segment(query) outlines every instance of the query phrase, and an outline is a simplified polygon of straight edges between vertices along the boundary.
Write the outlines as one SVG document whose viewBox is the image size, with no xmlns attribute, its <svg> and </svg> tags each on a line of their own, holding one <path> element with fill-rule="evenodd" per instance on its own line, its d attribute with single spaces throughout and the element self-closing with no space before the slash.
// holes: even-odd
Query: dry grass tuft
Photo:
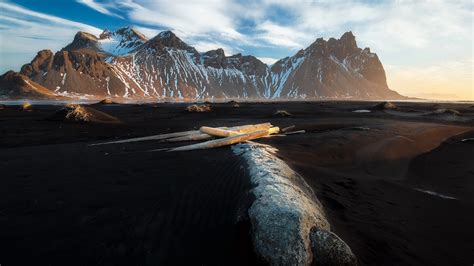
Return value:
<svg viewBox="0 0 474 266">
<path fill-rule="evenodd" d="M 272 115 L 275 116 L 288 117 L 292 116 L 292 114 L 285 110 L 278 110 Z"/>
<path fill-rule="evenodd" d="M 67 104 L 65 107 L 67 111 L 66 118 L 69 119 L 76 121 L 90 122 L 92 118 L 92 114 L 89 113 L 85 108 L 78 104 Z"/>
<path fill-rule="evenodd" d="M 187 106 L 186 110 L 189 112 L 210 112 L 211 110 L 211 109 L 210 105 L 206 104 L 202 105 L 198 105 L 194 104 L 193 105 Z"/>
<path fill-rule="evenodd" d="M 24 111 L 31 111 L 33 110 L 33 106 L 28 102 L 24 102 L 22 105 L 21 110 Z"/>
</svg>

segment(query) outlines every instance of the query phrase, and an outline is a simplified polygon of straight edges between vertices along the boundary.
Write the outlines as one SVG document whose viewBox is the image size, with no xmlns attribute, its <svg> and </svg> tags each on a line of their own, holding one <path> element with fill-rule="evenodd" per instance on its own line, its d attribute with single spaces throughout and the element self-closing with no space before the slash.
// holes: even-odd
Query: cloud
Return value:
<svg viewBox="0 0 474 266">
<path fill-rule="evenodd" d="M 257 38 L 266 42 L 270 44 L 278 46 L 282 46 L 292 48 L 300 48 L 304 45 L 298 41 L 304 38 L 304 34 L 300 32 L 296 31 L 290 27 L 281 26 L 274 23 L 270 21 L 266 21 L 259 24 L 256 29 L 258 36 Z"/>
<path fill-rule="evenodd" d="M 77 2 L 85 5 L 95 10 L 100 13 L 121 18 L 123 18 L 123 17 L 119 15 L 112 12 L 106 7 L 104 5 L 94 1 L 95 0 L 77 0 Z"/>
<path fill-rule="evenodd" d="M 11 69 L 18 70 L 22 64 L 30 61 L 36 54 L 39 50 L 44 49 L 58 50 L 70 42 L 77 31 L 86 31 L 95 34 L 99 34 L 101 30 L 93 26 L 53 16 L 30 10 L 12 3 L 4 1 L 0 3 L 0 31 L 2 39 L 0 42 L 0 59 L 1 63 L 0 68 L 1 73 Z M 3 38 L 8 38 L 8 41 L 3 41 Z"/>
<path fill-rule="evenodd" d="M 270 66 L 271 65 L 273 65 L 276 61 L 280 60 L 279 59 L 268 57 L 258 57 L 259 60 L 266 64 Z"/>
</svg>

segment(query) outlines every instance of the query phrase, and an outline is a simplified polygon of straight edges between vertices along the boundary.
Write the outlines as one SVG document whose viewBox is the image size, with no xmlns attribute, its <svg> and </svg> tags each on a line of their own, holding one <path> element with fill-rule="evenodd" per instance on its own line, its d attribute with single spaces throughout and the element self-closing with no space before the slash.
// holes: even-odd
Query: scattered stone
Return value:
<svg viewBox="0 0 474 266">
<path fill-rule="evenodd" d="M 200 105 L 192 104 L 194 105 L 187 106 L 186 110 L 189 112 L 210 112 L 211 110 L 211 108 L 209 104 Z"/>
<path fill-rule="evenodd" d="M 231 107 L 237 108 L 241 106 L 238 104 L 239 103 L 233 100 L 232 100 L 227 103 L 233 106 Z"/>
<path fill-rule="evenodd" d="M 378 111 L 387 110 L 393 110 L 397 109 L 397 107 L 394 103 L 388 102 L 383 102 L 376 105 L 371 108 L 373 110 L 380 110 Z"/>
<path fill-rule="evenodd" d="M 432 114 L 448 114 L 456 116 L 462 116 L 464 115 L 460 112 L 454 109 L 440 108 L 442 109 L 438 109 L 432 112 Z"/>
<path fill-rule="evenodd" d="M 273 115 L 273 116 L 288 117 L 292 116 L 292 114 L 285 110 L 277 110 Z"/>
<path fill-rule="evenodd" d="M 312 265 L 337 266 L 354 266 L 358 264 L 357 259 L 347 244 L 335 234 L 329 231 L 323 229 L 319 229 L 313 228 L 310 234 L 311 243 L 311 247 L 313 255 L 313 260 Z"/>
<path fill-rule="evenodd" d="M 113 100 L 109 98 L 106 98 L 97 103 L 100 104 L 118 104 L 118 103 L 113 101 Z"/>
</svg>

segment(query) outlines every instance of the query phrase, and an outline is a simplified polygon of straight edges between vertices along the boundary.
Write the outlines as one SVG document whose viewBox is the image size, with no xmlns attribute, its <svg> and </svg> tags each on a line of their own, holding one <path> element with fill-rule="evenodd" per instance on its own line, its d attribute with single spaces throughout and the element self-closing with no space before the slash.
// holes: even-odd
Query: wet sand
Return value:
<svg viewBox="0 0 474 266">
<path fill-rule="evenodd" d="M 20 111 L 17 106 L 8 106 L 0 111 L 0 166 L 3 172 L 0 182 L 0 263 L 7 265 L 43 264 L 50 265 L 174 265 L 178 264 L 237 265 L 261 263 L 252 250 L 249 224 L 245 219 L 246 211 L 252 200 L 249 190 L 252 186 L 245 163 L 233 154 L 229 147 L 201 151 L 170 153 L 145 151 L 182 144 L 164 144 L 151 141 L 101 146 L 87 146 L 91 143 L 195 129 L 202 125 L 213 126 L 228 126 L 266 122 L 282 127 L 293 125 L 306 130 L 306 134 L 267 138 L 256 141 L 278 147 L 280 157 L 304 177 L 324 206 L 333 231 L 350 246 L 362 265 L 448 265 L 470 265 L 474 260 L 474 214 L 474 165 L 471 161 L 474 149 L 474 141 L 460 141 L 465 138 L 474 137 L 474 108 L 469 104 L 397 103 L 399 110 L 353 113 L 354 110 L 368 109 L 377 103 L 365 102 L 322 102 L 318 103 L 240 103 L 237 109 L 230 104 L 214 104 L 210 113 L 189 113 L 184 110 L 187 104 L 95 105 L 91 107 L 120 119 L 121 124 L 66 122 L 51 118 L 59 107 L 35 105 L 32 112 Z M 429 113 L 442 108 L 451 108 L 463 112 L 463 117 Z M 289 117 L 272 116 L 278 110 L 285 110 L 293 115 Z"/>
</svg>

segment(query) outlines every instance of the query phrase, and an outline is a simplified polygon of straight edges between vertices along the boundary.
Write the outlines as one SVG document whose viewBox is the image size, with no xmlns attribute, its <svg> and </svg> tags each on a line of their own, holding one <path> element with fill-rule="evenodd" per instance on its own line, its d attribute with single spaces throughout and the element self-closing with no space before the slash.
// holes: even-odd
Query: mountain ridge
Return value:
<svg viewBox="0 0 474 266">
<path fill-rule="evenodd" d="M 244 100 L 314 100 L 337 99 L 400 99 L 405 98 L 388 88 L 384 69 L 377 55 L 368 48 L 362 49 L 357 46 L 355 36 L 350 32 L 344 33 L 340 39 L 331 38 L 327 41 L 319 38 L 306 48 L 302 49 L 292 56 L 283 58 L 269 66 L 253 56 L 238 54 L 227 56 L 222 48 L 200 53 L 194 48 L 183 41 L 171 31 L 164 31 L 149 39 L 135 29 L 128 26 L 115 31 L 105 30 L 98 36 L 84 32 L 77 32 L 72 42 L 56 53 L 49 50 L 41 50 L 30 63 L 24 64 L 19 73 L 28 79 L 48 89 L 57 96 L 66 97 L 100 98 L 109 97 L 186 101 L 239 99 Z M 9 98 L 15 98 L 15 85 L 0 78 L 0 95 Z"/>
</svg>

